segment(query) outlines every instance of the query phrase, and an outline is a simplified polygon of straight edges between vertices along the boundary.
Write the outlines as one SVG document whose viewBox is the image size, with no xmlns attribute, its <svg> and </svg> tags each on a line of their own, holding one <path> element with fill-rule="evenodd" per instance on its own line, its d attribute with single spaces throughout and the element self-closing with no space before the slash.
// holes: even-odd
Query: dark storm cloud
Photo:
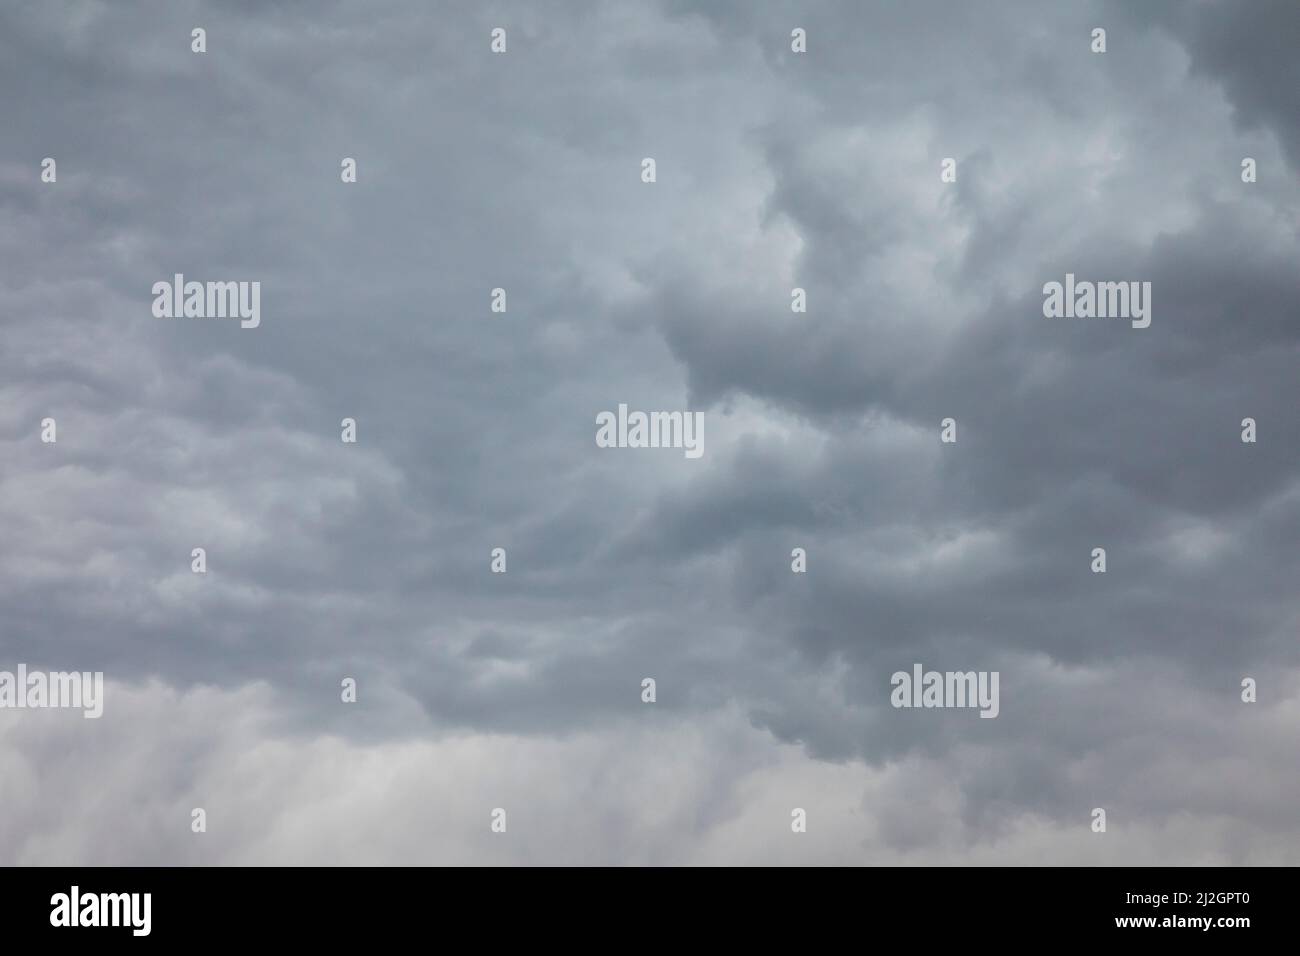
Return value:
<svg viewBox="0 0 1300 956">
<path fill-rule="evenodd" d="M 923 821 L 882 809 L 883 841 L 915 848 L 952 813 L 981 833 L 1022 811 L 1073 822 L 1109 793 L 1133 819 L 1169 815 L 1205 740 L 1261 767 L 1285 748 L 1285 710 L 1256 735 L 1236 698 L 1239 678 L 1296 666 L 1297 313 L 1294 64 L 1276 48 L 1296 18 L 1282 6 L 1176 5 L 898 4 L 326 5 L 65 3 L 0 13 L 0 105 L 3 351 L 0 599 L 6 660 L 104 670 L 119 681 L 271 688 L 275 719 L 303 734 L 326 728 L 376 745 L 453 730 L 567 738 L 640 720 L 639 680 L 657 677 L 660 712 L 689 722 L 728 706 L 819 760 L 929 760 L 951 769 L 959 806 L 934 797 Z M 917 661 L 941 669 L 1002 669 L 1004 701 L 998 721 L 891 710 L 888 675 Z M 150 316 L 150 284 L 174 274 L 262 281 L 263 324 L 256 330 Z M 704 409 L 706 458 L 595 448 L 594 415 L 618 405 Z M 1153 282 L 1153 325 L 1043 318 L 1041 287 L 1065 274 Z M 1206 786 L 1193 809 L 1267 827 L 1297 783 L 1282 773 L 1261 805 Z M 358 713 L 336 703 L 342 674 L 361 678 Z M 1171 761 L 1138 787 L 1132 777 L 1157 747 Z M 508 55 L 487 54 L 488 30 L 509 27 Z M 57 447 L 35 439 L 43 416 L 59 418 Z M 939 419 L 958 419 L 959 444 L 939 446 Z M 35 178 L 45 155 L 60 162 L 56 188 Z M 1261 159 L 1259 183 L 1239 182 L 1243 155 Z M 209 550 L 208 577 L 189 574 L 193 546 Z M 1088 573 L 1090 548 L 1109 549 L 1108 574 Z M 1104 58 L 1086 48 L 1094 25 L 1110 30 Z M 508 574 L 487 573 L 491 548 L 508 548 Z M 358 419 L 360 444 L 338 442 L 342 417 Z M 357 157 L 360 182 L 339 183 L 341 157 Z M 788 52 L 793 26 L 809 30 L 809 54 Z M 1244 416 L 1260 421 L 1258 445 L 1237 440 Z M 791 287 L 808 289 L 808 315 L 790 313 Z M 658 159 L 659 182 L 639 183 L 641 157 Z M 938 183 L 944 156 L 959 159 L 958 183 Z M 789 573 L 794 546 L 808 549 L 809 574 Z M 208 29 L 208 54 L 188 52 L 195 25 Z M 507 315 L 487 310 L 495 286 L 508 289 Z M 626 838 L 610 824 L 606 859 Z"/>
<path fill-rule="evenodd" d="M 1204 2 L 1189 4 L 1166 3 L 1151 5 L 1114 4 L 1116 14 L 1156 22 L 1169 29 L 1184 45 L 1192 63 L 1193 72 L 1215 79 L 1234 106 L 1236 118 L 1245 127 L 1266 127 L 1278 136 L 1293 167 L 1300 165 L 1300 65 L 1293 53 L 1300 42 L 1300 8 L 1287 0 L 1265 0 L 1255 3 Z"/>
<path fill-rule="evenodd" d="M 793 223 L 802 246 L 794 283 L 809 287 L 810 315 L 792 320 L 751 290 L 701 285 L 687 263 L 661 277 L 662 295 L 643 306 L 686 366 L 695 400 L 706 406 L 743 394 L 819 423 L 833 443 L 862 440 L 855 414 L 935 434 L 947 414 L 960 420 L 962 453 L 934 459 L 905 502 L 889 489 L 906 460 L 861 469 L 827 455 L 826 472 L 860 476 L 857 493 L 835 494 L 833 510 L 858 521 L 832 530 L 811 519 L 781 536 L 746 537 L 762 523 L 727 526 L 763 630 L 780 626 L 812 667 L 837 659 L 849 669 L 840 691 L 864 710 L 823 725 L 792 699 L 762 709 L 762 721 L 780 735 L 841 756 L 893 752 L 916 744 L 917 724 L 879 729 L 884 677 L 916 660 L 962 668 L 1001 658 L 1008 700 L 1029 694 L 1014 655 L 1041 651 L 1064 663 L 1160 669 L 1166 661 L 1193 692 L 1233 699 L 1236 677 L 1266 663 L 1294 665 L 1295 602 L 1285 582 L 1300 572 L 1286 528 L 1296 526 L 1300 428 L 1293 413 L 1300 306 L 1293 180 L 1273 170 L 1262 203 L 1239 182 L 1237 159 L 1259 145 L 1196 144 L 1197 128 L 1177 129 L 1189 113 L 1158 114 L 1132 108 L 1168 96 L 1158 67 L 1177 63 L 1154 32 L 1127 34 L 1111 23 L 1112 76 L 1098 75 L 1085 58 L 1087 29 L 1073 46 L 1058 36 L 1059 69 L 1084 81 L 1070 102 L 1058 86 L 1016 91 L 1027 113 L 1044 117 L 1039 130 L 990 127 L 985 140 L 965 139 L 971 154 L 939 223 L 952 234 L 966 231 L 965 245 L 922 277 L 944 296 L 900 303 L 889 252 L 901 244 L 942 244 L 900 213 L 909 173 L 827 163 L 828 143 L 855 145 L 851 132 L 869 124 L 881 107 L 860 97 L 861 117 L 852 117 L 842 85 L 799 74 L 814 119 L 775 124 L 764 151 L 775 180 L 767 215 Z M 1082 277 L 1149 279 L 1155 288 L 1155 322 L 1142 332 L 1099 320 L 1054 323 L 1043 318 L 1041 285 L 1070 271 Z M 973 93 L 924 56 L 894 65 L 889 109 L 938 115 L 937 130 L 965 132 Z M 1005 56 L 978 62 L 995 85 L 1041 68 L 1031 46 L 1017 47 L 996 18 L 930 26 L 921 48 L 941 47 L 948 31 L 963 31 L 964 56 L 1001 49 Z M 793 15 L 826 54 L 866 89 L 880 62 L 868 52 L 850 64 L 846 49 L 873 51 L 899 32 L 896 20 L 860 36 L 816 28 L 816 16 Z M 1148 197 L 1112 215 L 1151 174 L 1172 169 L 1188 222 L 1140 239 L 1142 217 L 1167 214 Z M 1099 181 L 1077 154 L 1054 166 L 1039 161 L 1054 140 L 1078 144 L 1123 130 L 1123 161 L 1110 162 Z M 680 539 L 683 552 L 719 545 L 701 534 L 714 494 L 698 487 L 694 497 L 668 504 L 654 527 L 690 526 Z M 808 513 L 827 481 L 816 475 L 768 493 L 765 515 Z M 991 540 L 947 564 L 909 574 L 907 543 L 938 549 L 982 534 Z M 772 559 L 783 543 L 812 541 L 819 572 L 805 584 Z M 1051 759 L 1035 751 L 989 772 L 1023 774 L 1059 790 Z M 1092 728 L 1118 740 L 1148 704 L 1106 699 L 1125 719 Z M 1243 446 L 1237 434 L 1246 415 L 1278 429 L 1268 448 Z M 1088 573 L 1088 554 L 1098 544 L 1110 550 L 1109 577 Z M 1018 283 L 988 281 L 988 271 L 1010 256 Z M 1013 715 L 992 731 L 1009 742 L 1028 727 Z M 934 312 L 956 301 L 968 320 L 950 325 Z M 1065 207 L 1064 229 L 1048 235 L 1047 215 Z M 1015 189 L 996 194 L 982 178 L 1014 179 Z M 1152 124 L 1166 140 L 1145 157 L 1133 145 L 1154 144 Z M 847 130 L 838 140 L 825 134 L 827 117 Z M 1010 788 L 1029 804 L 1039 785 Z M 758 467 L 750 482 L 773 483 L 771 471 Z M 937 173 L 937 154 L 914 157 Z"/>
</svg>

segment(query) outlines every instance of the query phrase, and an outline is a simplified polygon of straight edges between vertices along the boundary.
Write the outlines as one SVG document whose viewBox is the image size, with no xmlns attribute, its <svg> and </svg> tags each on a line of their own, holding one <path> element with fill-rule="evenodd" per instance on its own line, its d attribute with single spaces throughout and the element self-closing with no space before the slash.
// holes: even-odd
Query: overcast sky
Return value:
<svg viewBox="0 0 1300 956">
<path fill-rule="evenodd" d="M 0 710 L 0 862 L 28 864 L 371 863 L 1300 863 L 1300 56 L 1300 6 L 1293 2 L 1012 2 L 165 2 L 4 4 L 0 22 L 0 667 L 105 672 L 105 713 Z M 1000 715 L 890 707 L 890 674 L 913 667 L 1000 672 Z M 261 282 L 261 325 L 153 317 L 151 285 L 173 277 Z M 618 407 L 704 412 L 704 454 L 596 447 L 594 416 Z M 1065 277 L 1152 282 L 1152 322 L 1044 318 L 1042 286 Z M 358 160 L 358 183 L 340 182 L 342 157 Z M 342 418 L 357 419 L 357 444 L 339 441 Z M 939 442 L 942 418 L 957 419 L 957 443 Z M 807 314 L 791 312 L 791 288 L 807 289 Z M 358 680 L 357 703 L 340 701 L 342 677 Z M 507 53 L 489 51 L 492 28 L 507 29 Z M 508 810 L 507 833 L 490 832 L 492 808 Z M 793 547 L 807 549 L 808 573 L 791 573 Z M 793 807 L 807 809 L 808 833 L 791 833 Z M 208 573 L 191 573 L 192 548 L 206 548 Z M 1107 549 L 1107 573 L 1090 572 L 1092 548 Z M 508 573 L 489 572 L 495 547 L 507 549 Z M 1107 29 L 1107 53 L 1090 51 L 1092 28 Z M 43 418 L 57 419 L 57 444 L 40 441 Z M 190 832 L 193 807 L 207 810 L 207 833 Z M 508 312 L 490 312 L 494 287 L 507 289 Z M 207 53 L 191 53 L 192 28 L 207 30 Z M 41 183 L 42 158 L 57 160 L 57 183 Z M 1257 420 L 1258 442 L 1240 441 L 1242 418 Z M 939 181 L 943 158 L 957 159 L 957 182 Z M 1258 702 L 1242 703 L 1242 678 L 1258 681 Z M 1092 833 L 1092 808 L 1107 809 L 1107 833 Z"/>
</svg>

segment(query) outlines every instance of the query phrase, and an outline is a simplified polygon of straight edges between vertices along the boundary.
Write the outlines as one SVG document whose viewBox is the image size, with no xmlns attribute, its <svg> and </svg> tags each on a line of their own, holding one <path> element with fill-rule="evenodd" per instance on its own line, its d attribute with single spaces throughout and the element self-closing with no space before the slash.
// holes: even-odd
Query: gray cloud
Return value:
<svg viewBox="0 0 1300 956">
<path fill-rule="evenodd" d="M 1088 839 L 1087 811 L 1104 804 L 1130 835 L 1124 862 L 1295 861 L 1295 775 L 1285 769 L 1295 728 L 1300 426 L 1297 422 L 1297 128 L 1293 4 L 1037 5 L 997 5 L 501 4 L 432 11 L 422 5 L 54 4 L 0 12 L 2 120 L 0 409 L 0 665 L 106 670 L 126 702 L 103 739 L 113 807 L 154 800 L 98 857 L 88 836 L 104 823 L 90 804 L 39 805 L 81 763 L 53 755 L 87 728 L 0 721 L 0 759 L 26 770 L 14 793 L 39 826 L 0 838 L 0 858 L 73 862 L 336 861 L 359 849 L 312 850 L 311 835 L 348 817 L 413 813 L 382 782 L 411 773 L 436 808 L 449 782 L 413 762 L 451 758 L 484 802 L 509 773 L 522 834 L 550 826 L 571 800 L 593 800 L 595 823 L 556 830 L 583 848 L 532 836 L 508 851 L 466 835 L 443 860 L 495 862 L 1017 861 L 1106 859 Z M 152 318 L 149 287 L 172 273 L 263 282 L 262 328 Z M 889 674 L 912 665 L 1003 672 L 1001 717 L 889 708 Z M 706 412 L 706 457 L 597 449 L 594 415 L 619 404 Z M 1042 318 L 1042 284 L 1066 274 L 1153 282 L 1153 325 Z M 825 785 L 852 837 L 764 851 L 763 819 L 788 836 L 788 813 Z M 188 839 L 186 806 L 215 791 L 232 800 L 208 858 Z M 246 752 L 235 778 L 283 796 L 241 801 L 219 781 L 220 767 Z M 405 843 L 378 840 L 367 862 L 413 862 Z M 641 792 L 667 783 L 683 795 L 662 813 Z M 360 704 L 338 703 L 342 675 L 360 679 Z M 508 27 L 510 53 L 489 55 L 488 30 Z M 938 444 L 940 418 L 959 420 L 958 445 Z M 488 574 L 489 550 L 508 548 L 509 573 Z M 1244 675 L 1260 680 L 1260 704 L 1239 703 Z M 338 442 L 342 417 L 358 419 L 360 444 Z M 341 157 L 358 158 L 360 182 L 339 183 Z M 808 29 L 809 54 L 789 53 L 791 27 Z M 41 157 L 59 160 L 58 184 L 38 182 Z M 641 677 L 657 677 L 659 703 L 639 703 Z M 189 573 L 194 546 L 208 548 L 210 574 Z M 45 415 L 59 419 L 57 446 L 37 439 Z M 1086 48 L 1095 25 L 1109 30 L 1105 57 Z M 1108 574 L 1087 571 L 1094 546 L 1108 548 Z M 208 29 L 208 54 L 188 52 L 194 25 Z M 1257 445 L 1237 440 L 1244 416 L 1259 420 Z M 790 313 L 791 287 L 808 289 L 808 314 Z M 809 574 L 789 573 L 794 546 L 808 549 Z M 1259 183 L 1240 183 L 1244 155 L 1260 161 Z M 639 182 L 641 157 L 657 158 L 659 182 Z M 508 289 L 508 314 L 487 310 L 495 286 Z M 958 158 L 958 183 L 937 180 L 945 156 Z M 670 756 L 682 741 L 709 769 Z"/>
</svg>

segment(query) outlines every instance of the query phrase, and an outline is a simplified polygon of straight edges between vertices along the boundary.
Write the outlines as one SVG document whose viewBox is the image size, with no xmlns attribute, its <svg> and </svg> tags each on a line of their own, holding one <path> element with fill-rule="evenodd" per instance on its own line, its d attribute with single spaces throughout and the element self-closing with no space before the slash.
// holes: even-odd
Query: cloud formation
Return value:
<svg viewBox="0 0 1300 956">
<path fill-rule="evenodd" d="M 0 123 L 3 346 L 0 350 L 0 665 L 105 671 L 111 685 L 102 722 L 0 712 L 2 862 L 607 862 L 1300 862 L 1296 830 L 1300 499 L 1297 61 L 1295 3 L 861 4 L 384 5 L 52 3 L 0 11 Z M 153 318 L 151 284 L 174 275 L 262 282 L 261 327 Z M 889 676 L 918 662 L 943 670 L 1000 670 L 1001 716 L 890 708 Z M 595 415 L 619 405 L 704 411 L 706 455 L 596 448 Z M 1153 324 L 1043 318 L 1042 285 L 1066 275 L 1153 283 Z M 506 840 L 487 830 L 492 806 L 511 810 Z M 1109 812 L 1111 841 L 1087 830 L 1093 806 Z M 210 833 L 189 833 L 190 807 L 210 809 Z M 508 549 L 509 573 L 489 574 L 491 548 Z M 358 678 L 358 704 L 339 702 L 342 676 Z M 789 833 L 794 806 L 809 808 L 809 833 Z M 508 53 L 488 52 L 494 26 L 508 28 Z M 1242 677 L 1259 680 L 1259 703 L 1240 702 Z M 342 417 L 357 419 L 358 444 L 338 441 Z M 191 548 L 207 549 L 209 573 L 190 573 Z M 342 157 L 358 159 L 358 183 L 340 183 Z M 808 574 L 790 573 L 791 548 L 807 549 Z M 937 440 L 946 416 L 958 419 L 957 445 Z M 44 156 L 58 159 L 58 183 L 39 182 Z M 207 29 L 208 53 L 190 53 L 192 27 Z M 808 313 L 790 312 L 791 288 L 807 289 Z M 1108 29 L 1107 53 L 1088 50 L 1094 26 Z M 1239 441 L 1242 418 L 1258 420 L 1259 442 Z M 789 51 L 794 26 L 808 30 L 808 53 Z M 44 417 L 58 420 L 58 444 L 39 441 Z M 639 701 L 644 676 L 657 679 L 657 703 Z M 1097 546 L 1108 550 L 1107 574 L 1088 571 Z M 508 290 L 508 312 L 488 310 L 495 287 Z M 640 182 L 644 156 L 657 159 L 657 183 Z M 957 183 L 939 181 L 944 157 L 957 159 Z M 1258 183 L 1240 181 L 1245 156 L 1258 161 Z"/>
</svg>

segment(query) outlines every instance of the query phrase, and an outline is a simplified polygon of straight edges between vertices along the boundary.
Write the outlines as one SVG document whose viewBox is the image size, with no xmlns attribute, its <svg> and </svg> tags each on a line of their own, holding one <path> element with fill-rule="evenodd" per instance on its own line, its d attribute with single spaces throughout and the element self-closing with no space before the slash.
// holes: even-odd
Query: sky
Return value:
<svg viewBox="0 0 1300 956">
<path fill-rule="evenodd" d="M 0 670 L 103 671 L 105 712 L 0 709 L 0 864 L 959 865 L 1300 864 L 1300 386 L 1300 6 L 1290 0 L 1155 2 L 685 2 L 55 2 L 0 7 Z M 703 412 L 704 453 L 596 446 L 596 415 L 619 407 Z M 260 281 L 260 324 L 154 316 L 153 283 L 186 279 Z M 1000 674 L 1000 713 L 891 706 L 891 675 L 914 668 Z M 1151 323 L 1043 316 L 1043 284 L 1079 279 L 1151 282 Z"/>
</svg>

